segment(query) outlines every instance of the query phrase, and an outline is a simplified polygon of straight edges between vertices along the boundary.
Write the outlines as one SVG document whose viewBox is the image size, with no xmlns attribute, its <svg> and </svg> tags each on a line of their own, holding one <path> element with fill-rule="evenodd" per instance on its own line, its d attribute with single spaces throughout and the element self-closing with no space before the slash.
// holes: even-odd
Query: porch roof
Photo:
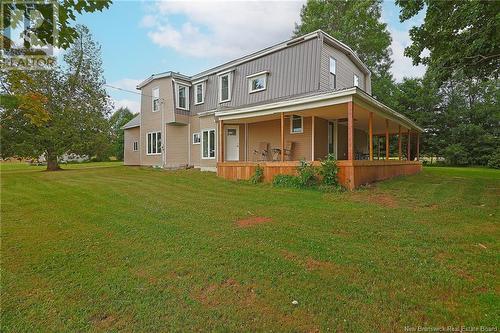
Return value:
<svg viewBox="0 0 500 333">
<path fill-rule="evenodd" d="M 282 112 L 296 112 L 343 104 L 351 101 L 360 106 L 378 115 L 396 122 L 406 127 L 418 132 L 423 132 L 423 129 L 410 119 L 388 107 L 357 87 L 353 87 L 347 89 L 335 91 L 321 92 L 316 94 L 298 97 L 291 99 L 240 108 L 226 109 L 215 112 L 215 116 L 221 120 L 233 120 L 278 114 Z"/>
</svg>

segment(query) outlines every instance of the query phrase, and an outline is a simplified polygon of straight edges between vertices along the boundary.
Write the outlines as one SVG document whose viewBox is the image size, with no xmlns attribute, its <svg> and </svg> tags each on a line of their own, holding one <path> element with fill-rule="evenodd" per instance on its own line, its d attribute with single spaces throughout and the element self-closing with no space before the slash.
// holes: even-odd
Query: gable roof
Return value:
<svg viewBox="0 0 500 333">
<path fill-rule="evenodd" d="M 187 81 L 200 79 L 210 75 L 230 69 L 241 64 L 264 56 L 309 40 L 315 38 L 319 38 L 330 45 L 344 52 L 366 75 L 371 75 L 371 72 L 350 47 L 321 30 L 317 30 L 299 37 L 293 38 L 288 40 L 263 49 L 245 56 L 236 59 L 206 70 L 192 76 L 188 76 L 175 72 L 170 71 L 152 75 L 138 85 L 136 89 L 140 89 L 147 84 L 156 79 L 167 77 L 179 78 Z"/>
<path fill-rule="evenodd" d="M 139 127 L 141 123 L 140 114 L 139 112 L 139 114 L 124 125 L 120 128 L 124 129 L 128 129 L 136 127 Z"/>
</svg>

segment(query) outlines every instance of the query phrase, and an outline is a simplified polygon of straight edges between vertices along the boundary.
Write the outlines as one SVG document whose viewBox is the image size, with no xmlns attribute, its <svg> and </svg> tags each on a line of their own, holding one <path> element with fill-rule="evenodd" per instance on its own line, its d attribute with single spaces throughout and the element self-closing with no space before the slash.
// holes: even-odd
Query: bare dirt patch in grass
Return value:
<svg viewBox="0 0 500 333">
<path fill-rule="evenodd" d="M 236 221 L 237 226 L 242 228 L 246 228 L 254 226 L 260 224 L 272 222 L 272 218 L 267 217 L 253 216 L 255 217 L 244 218 L 246 219 L 241 219 Z"/>
<path fill-rule="evenodd" d="M 332 262 L 324 261 L 317 260 L 310 257 L 301 257 L 291 252 L 284 250 L 286 251 L 282 251 L 282 254 L 285 259 L 292 261 L 302 266 L 309 271 L 335 272 L 340 271 L 340 267 Z"/>
<path fill-rule="evenodd" d="M 103 329 L 105 330 L 111 328 L 116 320 L 114 316 L 110 315 L 102 314 L 98 315 L 96 315 L 91 318 L 91 321 L 94 326 L 99 329 Z"/>
<path fill-rule="evenodd" d="M 359 202 L 365 202 L 370 203 L 389 208 L 398 208 L 398 202 L 396 198 L 392 194 L 386 193 L 375 192 L 374 190 L 364 191 L 354 192 L 350 194 L 350 198 L 354 201 Z"/>
</svg>

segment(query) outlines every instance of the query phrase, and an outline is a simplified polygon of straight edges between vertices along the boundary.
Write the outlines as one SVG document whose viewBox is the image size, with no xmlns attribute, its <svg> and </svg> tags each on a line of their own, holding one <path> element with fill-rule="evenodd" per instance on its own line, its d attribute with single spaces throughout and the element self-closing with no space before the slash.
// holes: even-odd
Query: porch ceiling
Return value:
<svg viewBox="0 0 500 333">
<path fill-rule="evenodd" d="M 314 116 L 331 121 L 339 120 L 339 124 L 343 124 L 347 125 L 347 103 L 313 108 L 291 112 L 285 112 L 285 119 L 288 119 L 292 114 L 308 117 Z M 368 131 L 369 125 L 369 115 L 370 111 L 356 104 L 354 105 L 354 127 L 364 131 Z M 232 119 L 226 122 L 228 124 L 236 124 L 253 123 L 280 119 L 280 112 L 272 114 L 236 119 Z M 385 135 L 386 125 L 385 118 L 374 113 L 373 120 L 373 131 L 374 135 Z M 390 120 L 388 126 L 390 134 L 397 134 L 399 130 L 399 123 Z M 409 129 L 402 124 L 402 130 L 404 134 Z"/>
<path fill-rule="evenodd" d="M 386 128 L 386 119 L 389 119 L 388 129 L 391 134 L 398 133 L 400 124 L 404 133 L 409 129 L 420 132 L 423 130 L 410 120 L 379 102 L 369 95 L 357 88 L 351 88 L 341 91 L 329 92 L 321 95 L 311 96 L 288 101 L 284 101 L 268 104 L 240 109 L 222 111 L 216 112 L 216 117 L 229 123 L 250 123 L 276 119 L 280 119 L 280 114 L 283 113 L 287 116 L 294 114 L 306 116 L 314 116 L 330 120 L 341 120 L 347 122 L 347 110 L 348 102 L 353 102 L 354 106 L 354 127 L 360 129 L 368 131 L 369 114 L 373 111 L 373 134 L 378 135 L 385 134 Z"/>
</svg>

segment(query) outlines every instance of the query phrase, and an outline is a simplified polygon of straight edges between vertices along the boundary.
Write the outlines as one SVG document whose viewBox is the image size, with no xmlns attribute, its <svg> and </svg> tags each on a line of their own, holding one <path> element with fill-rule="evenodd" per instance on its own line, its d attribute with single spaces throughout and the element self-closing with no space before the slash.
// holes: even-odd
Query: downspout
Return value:
<svg viewBox="0 0 500 333">
<path fill-rule="evenodd" d="M 165 166 L 166 158 L 166 143 L 165 130 L 164 111 L 164 100 L 162 97 L 160 107 L 161 105 L 161 123 L 162 129 L 161 127 L 162 143 L 162 166 L 160 167 L 164 168 Z"/>
</svg>

